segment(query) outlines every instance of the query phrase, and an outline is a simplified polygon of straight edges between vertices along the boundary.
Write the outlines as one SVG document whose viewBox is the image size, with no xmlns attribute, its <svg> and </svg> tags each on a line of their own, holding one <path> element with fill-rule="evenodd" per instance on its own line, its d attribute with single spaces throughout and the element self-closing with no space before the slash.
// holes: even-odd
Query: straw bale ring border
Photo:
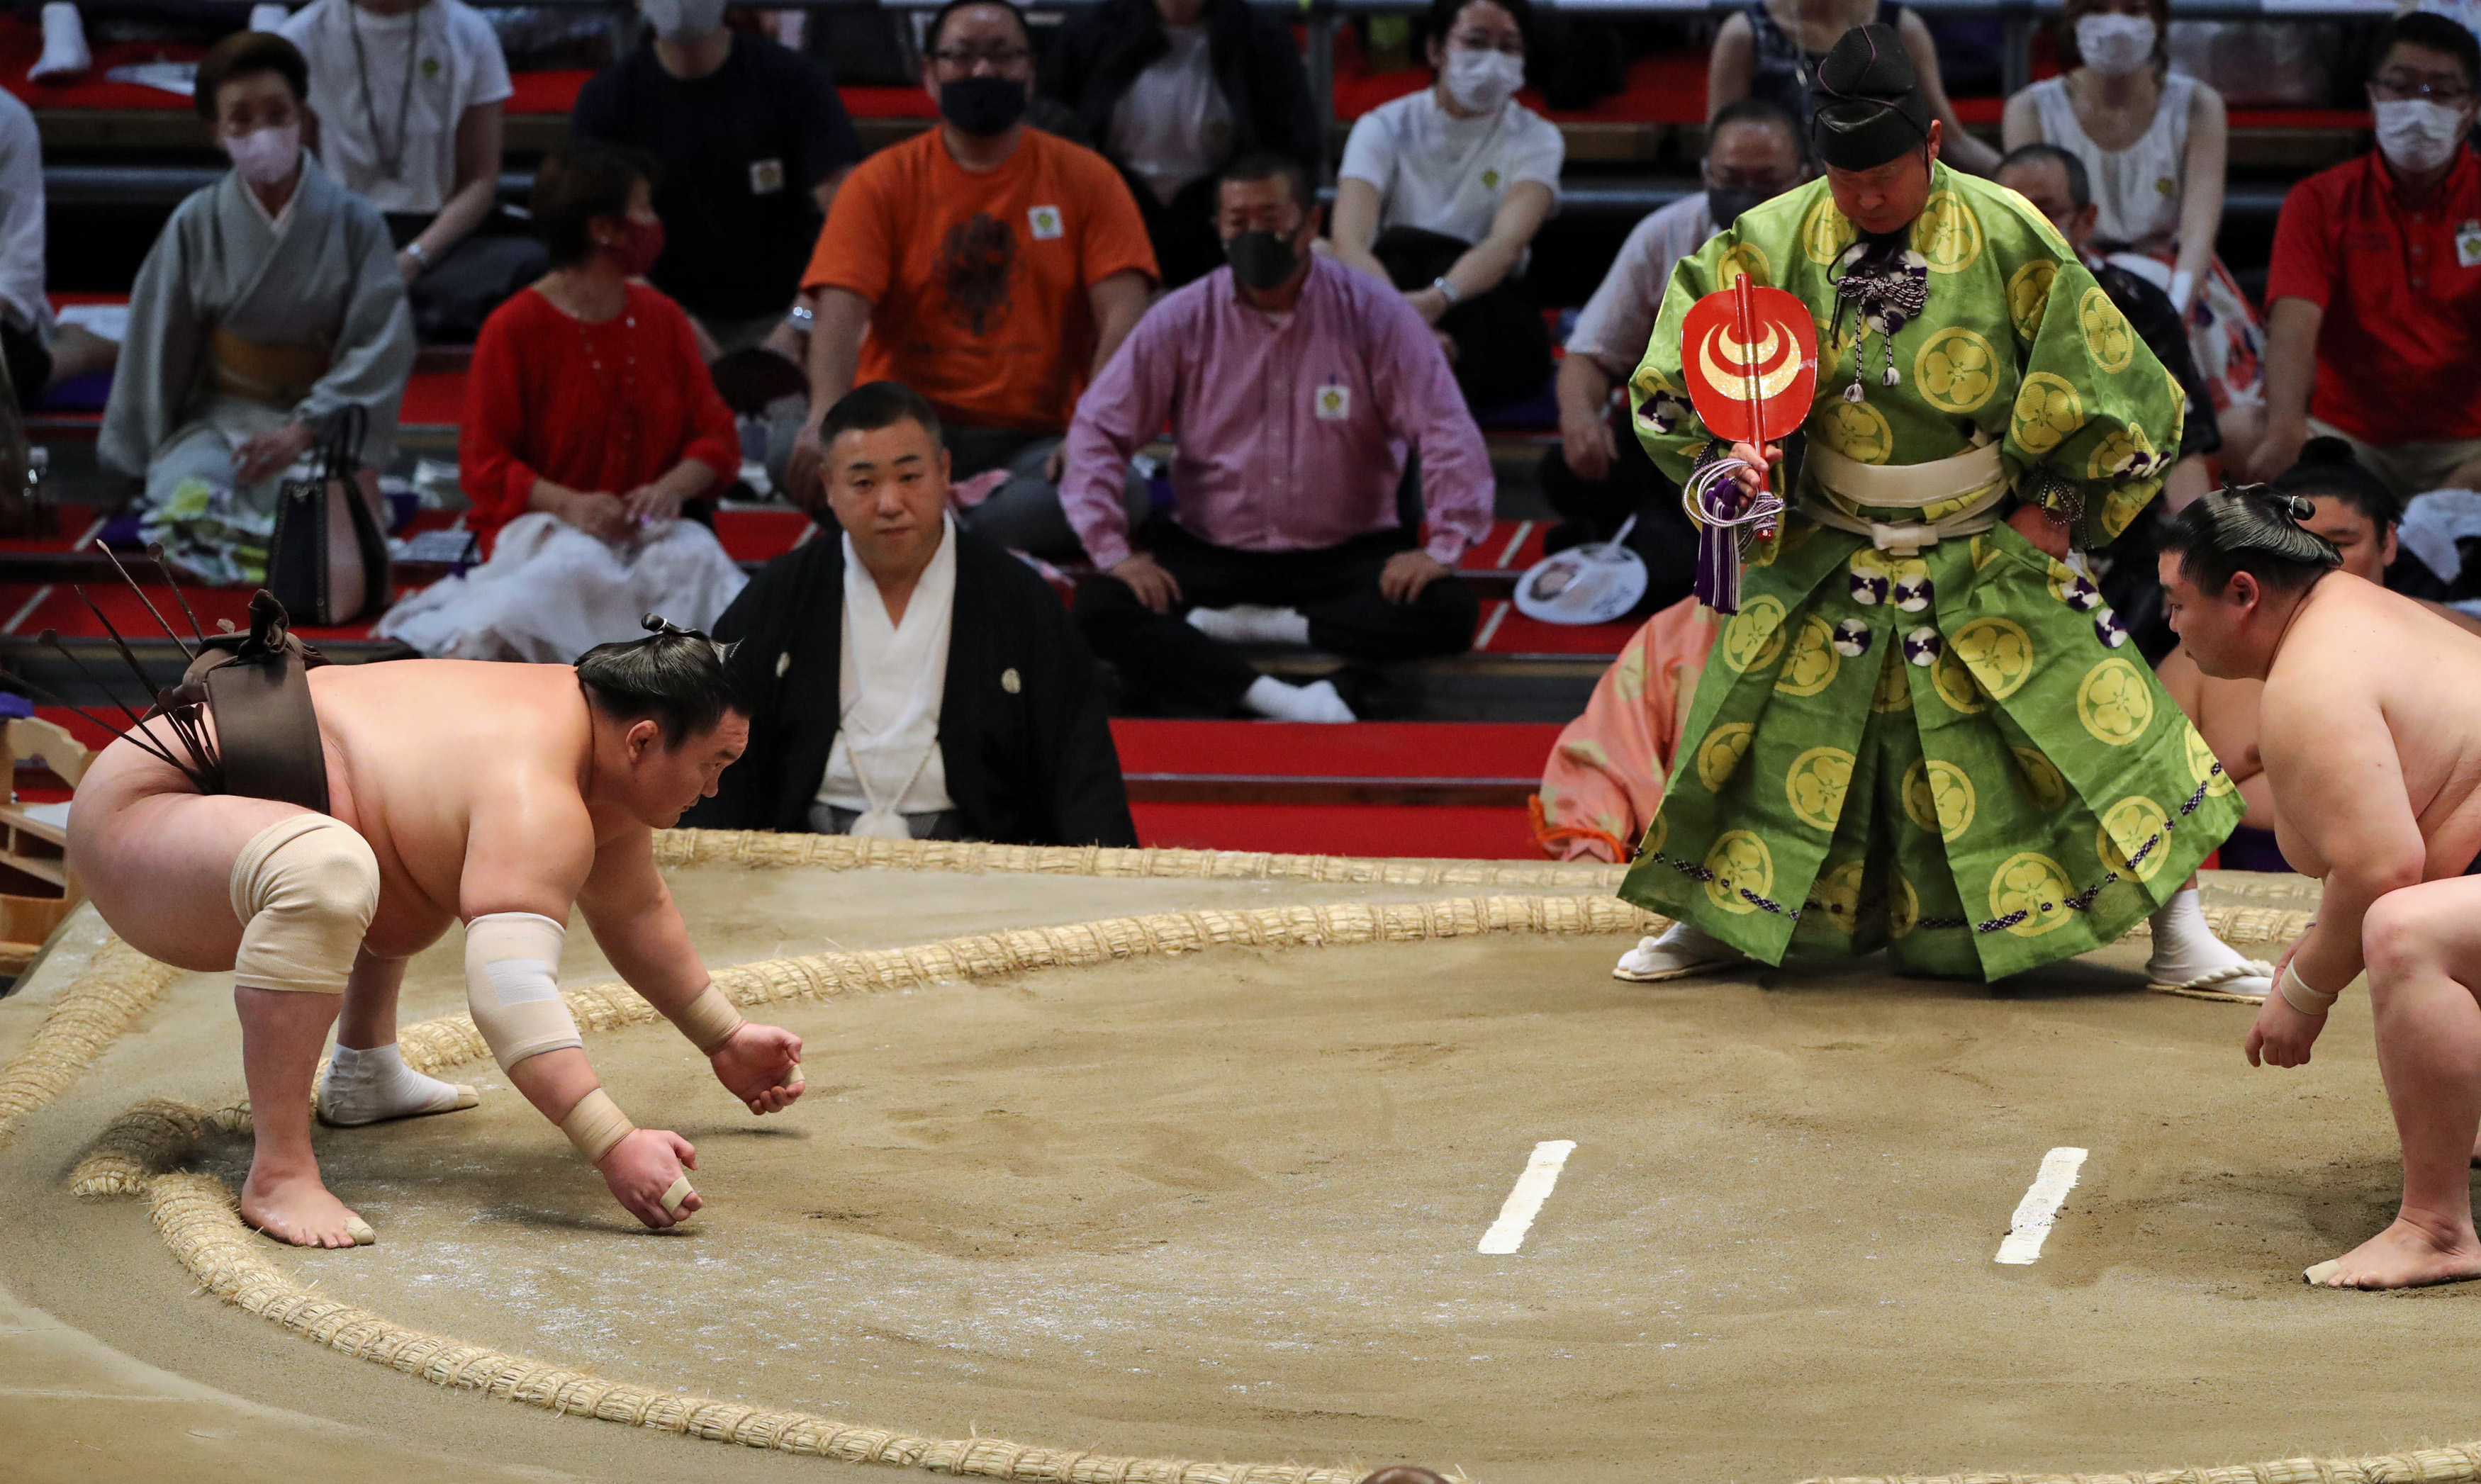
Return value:
<svg viewBox="0 0 2481 1484">
<path fill-rule="evenodd" d="M 981 1439 L 931 1439 L 614 1381 L 408 1328 L 361 1308 L 324 1298 L 269 1261 L 264 1240 L 240 1223 L 232 1192 L 216 1178 L 179 1170 L 208 1129 L 247 1130 L 247 1105 L 213 1110 L 147 1098 L 112 1122 L 71 1174 L 77 1195 L 145 1195 L 157 1232 L 202 1289 L 328 1347 L 428 1381 L 561 1413 L 780 1451 L 1039 1484 L 1354 1484 L 1358 1467 L 1214 1463 L 1111 1456 Z M 1498 897 L 1390 905 L 1341 904 L 1171 913 L 963 937 L 910 949 L 798 956 L 718 971 L 715 980 L 738 1005 L 821 999 L 1235 946 L 1279 948 L 1444 940 L 1496 932 L 1618 933 L 1658 929 L 1665 921 L 1598 893 L 1575 897 Z M 1944 1480 L 1822 1480 L 1819 1484 L 2481 1484 L 2481 1444 L 2468 1447 L 2349 1461 L 2288 1460 L 2242 1469 L 2115 1476 L 1965 1475 Z M 406 1063 L 431 1072 L 488 1054 L 469 1017 L 456 1014 L 402 1028 Z M 654 1021 L 657 1012 L 623 985 L 609 983 L 562 991 L 582 1028 L 598 1032 Z M 2245 926 L 2249 942 L 2297 936 L 2307 913 L 2254 907 L 2209 911 L 2226 933 Z M 911 869 L 1044 869 L 1035 865 Z"/>
</svg>

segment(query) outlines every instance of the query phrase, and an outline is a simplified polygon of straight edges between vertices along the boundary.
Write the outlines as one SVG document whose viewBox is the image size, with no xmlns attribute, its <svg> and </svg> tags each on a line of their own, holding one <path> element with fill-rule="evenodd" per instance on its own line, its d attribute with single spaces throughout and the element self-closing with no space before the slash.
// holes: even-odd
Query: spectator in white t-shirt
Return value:
<svg viewBox="0 0 2481 1484">
<path fill-rule="evenodd" d="M 1546 552 L 1613 538 L 1633 515 L 1629 543 L 1646 562 L 1650 579 L 1643 608 L 1658 609 L 1689 592 L 1695 573 L 1695 537 L 1679 502 L 1679 489 L 1657 470 L 1633 431 L 1627 397 L 1613 397 L 1642 360 L 1675 267 L 1745 209 L 1799 185 L 1809 174 L 1799 125 L 1790 113 L 1768 98 L 1745 98 L 1721 109 L 1708 127 L 1703 189 L 1653 212 L 1636 225 L 1574 325 L 1556 378 L 1561 442 L 1545 453 L 1539 472 L 1545 497 L 1563 521 L 1546 538 Z"/>
<path fill-rule="evenodd" d="M 47 384 L 113 365 L 118 345 L 73 325 L 57 325 L 45 291 L 45 199 L 39 139 L 32 112 L 14 95 L 0 91 L 0 355 L 4 355 L 11 385 L 21 407 L 32 408 Z"/>
<path fill-rule="evenodd" d="M 417 329 L 427 341 L 471 341 L 490 309 L 545 271 L 546 259 L 532 235 L 477 234 L 493 216 L 503 151 L 503 106 L 513 91 L 499 39 L 483 13 L 457 0 L 315 0 L 279 28 L 307 60 L 318 124 L 315 151 L 323 167 L 352 191 L 376 204 L 389 219 Z"/>
<path fill-rule="evenodd" d="M 1539 393 L 1551 363 L 1548 329 L 1518 285 L 1533 237 L 1554 209 L 1565 141 L 1554 126 L 1514 100 L 1525 74 L 1529 0 L 1432 0 L 1427 47 L 1436 81 L 1431 88 L 1374 109 L 1354 123 L 1341 166 L 1333 221 L 1334 252 L 1350 267 L 1392 282 L 1437 331 L 1470 404 L 1481 409 Z"/>
</svg>

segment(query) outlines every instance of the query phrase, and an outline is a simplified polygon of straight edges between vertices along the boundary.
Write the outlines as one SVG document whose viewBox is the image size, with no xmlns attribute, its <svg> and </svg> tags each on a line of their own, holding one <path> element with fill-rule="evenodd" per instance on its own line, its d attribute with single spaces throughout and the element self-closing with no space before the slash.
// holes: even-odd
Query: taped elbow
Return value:
<svg viewBox="0 0 2481 1484">
<path fill-rule="evenodd" d="M 465 961 L 469 1008 L 477 1028 L 503 1072 L 541 1053 L 583 1046 L 579 1029 L 558 990 L 558 965 L 565 935 L 564 924 L 535 913 L 497 913 L 477 917 L 467 924 Z"/>
</svg>

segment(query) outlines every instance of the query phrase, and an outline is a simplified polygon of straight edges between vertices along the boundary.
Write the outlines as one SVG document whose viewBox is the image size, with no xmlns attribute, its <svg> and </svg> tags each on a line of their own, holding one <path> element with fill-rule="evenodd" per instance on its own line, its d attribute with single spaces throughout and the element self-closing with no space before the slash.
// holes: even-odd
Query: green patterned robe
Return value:
<svg viewBox="0 0 2481 1484">
<path fill-rule="evenodd" d="M 1687 921 L 1764 961 L 1890 950 L 1908 970 L 1992 979 L 2112 943 L 2174 893 L 2242 817 L 2236 790 L 2079 571 L 2042 554 L 2004 524 L 1899 557 L 1797 512 L 1826 496 L 1805 479 L 1778 540 L 1752 548 L 1741 597 L 1698 687 L 1666 794 L 1620 893 L 1640 906 Z M 1745 273 L 1800 297 L 1819 324 L 1820 363 L 1807 436 L 1865 464 L 1934 462 L 1996 439 L 2015 490 L 2080 501 L 2079 548 L 2117 536 L 2155 494 L 2181 428 L 2181 391 L 2047 220 L 2012 192 L 1939 166 L 1910 246 L 1928 266 L 1928 307 L 1894 337 L 1899 386 L 1881 385 L 1885 337 L 1869 335 L 1863 404 L 1850 404 L 1856 315 L 1828 342 L 1837 300 L 1829 273 L 1857 235 L 1821 180 L 1749 211 L 1676 270 L 1647 353 L 1632 382 L 1639 438 L 1668 477 L 1683 481 L 1710 441 L 1684 391 L 1681 323 L 1696 300 Z M 1848 513 L 1892 524 L 1942 514 L 1838 504 Z"/>
</svg>

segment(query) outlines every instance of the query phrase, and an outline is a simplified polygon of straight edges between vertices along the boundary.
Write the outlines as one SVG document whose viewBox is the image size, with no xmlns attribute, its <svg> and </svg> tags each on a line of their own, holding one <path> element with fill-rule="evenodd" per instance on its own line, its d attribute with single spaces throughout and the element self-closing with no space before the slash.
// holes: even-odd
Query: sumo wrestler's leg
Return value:
<svg viewBox="0 0 2481 1484">
<path fill-rule="evenodd" d="M 308 1085 L 328 1029 L 336 1018 L 379 898 L 377 861 L 368 844 L 352 828 L 325 815 L 298 813 L 253 835 L 237 855 L 229 880 L 231 908 L 244 928 L 234 961 L 236 1005 L 243 1023 L 245 1073 L 252 1106 L 255 1149 L 240 1204 L 245 1218 L 272 1235 L 299 1245 L 342 1246 L 372 1241 L 371 1229 L 324 1188 L 311 1146 Z"/>
<path fill-rule="evenodd" d="M 479 1102 L 475 1088 L 431 1078 L 406 1066 L 396 1043 L 398 1000 L 407 961 L 373 955 L 366 948 L 356 957 L 337 1025 L 335 1049 L 318 1095 L 319 1120 L 333 1127 L 360 1127 L 383 1121 L 471 1108 Z"/>
<path fill-rule="evenodd" d="M 2481 1117 L 2481 877 L 2439 880 L 2391 893 L 2378 899 L 2364 918 L 2363 938 L 2380 1063 L 2403 1147 L 2404 1195 L 2398 1217 L 2386 1231 L 2336 1261 L 2309 1269 L 2310 1281 L 2340 1288 L 2390 1289 L 2481 1277 L 2481 1237 L 2475 1237 L 2468 1165 Z"/>
</svg>

